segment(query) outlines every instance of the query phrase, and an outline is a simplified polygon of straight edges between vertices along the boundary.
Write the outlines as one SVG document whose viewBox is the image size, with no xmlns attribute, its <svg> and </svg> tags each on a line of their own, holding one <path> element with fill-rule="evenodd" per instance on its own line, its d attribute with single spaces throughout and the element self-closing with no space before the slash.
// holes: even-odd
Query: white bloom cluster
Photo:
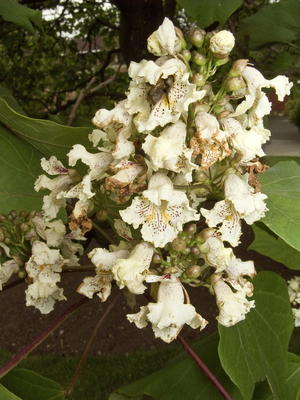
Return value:
<svg viewBox="0 0 300 400">
<path fill-rule="evenodd" d="M 298 327 L 300 326 L 300 276 L 295 276 L 295 277 L 288 281 L 288 291 L 290 300 L 292 307 L 292 311 L 294 316 L 295 322 L 295 326 Z"/>
<path fill-rule="evenodd" d="M 134 294 L 142 294 L 146 289 L 145 282 L 159 284 L 157 299 L 142 307 L 137 314 L 129 314 L 127 318 L 141 328 L 151 323 L 155 336 L 167 342 L 174 340 L 184 325 L 202 329 L 208 324 L 189 302 L 183 283 L 208 287 L 215 296 L 220 312 L 217 318 L 222 325 L 231 326 L 244 319 L 254 305 L 251 279 L 255 274 L 253 261 L 243 261 L 235 257 L 232 248 L 239 244 L 242 232 L 241 220 L 251 224 L 263 217 L 267 211 L 265 201 L 267 196 L 261 193 L 256 175 L 265 169 L 256 159 L 264 154 L 262 146 L 269 139 L 270 133 L 263 125 L 263 117 L 270 113 L 271 105 L 262 88 L 274 88 L 280 101 L 289 93 L 292 85 L 284 75 L 268 81 L 254 68 L 247 65 L 248 60 L 237 60 L 221 83 L 210 78 L 222 64 L 227 63 L 235 42 L 234 36 L 228 30 L 206 35 L 203 30 L 197 40 L 191 40 L 188 50 L 182 33 L 166 18 L 161 26 L 148 38 L 148 50 L 158 57 L 155 61 L 144 60 L 130 63 L 128 74 L 131 79 L 126 99 L 121 101 L 112 110 L 98 109 L 93 121 L 97 128 L 88 137 L 97 151 L 89 152 L 80 144 L 74 145 L 68 155 L 69 169 L 54 157 L 42 161 L 42 167 L 52 179 L 42 174 L 35 183 L 36 190 L 47 189 L 51 192 L 44 197 L 43 209 L 48 220 L 42 223 L 43 238 L 49 246 L 61 248 L 67 244 L 56 235 L 65 234 L 64 227 L 52 219 L 56 217 L 60 208 L 68 205 L 72 210 L 69 223 L 72 237 L 80 240 L 94 225 L 96 215 L 107 216 L 106 224 L 124 241 L 106 248 L 95 248 L 88 254 L 96 268 L 95 275 L 84 278 L 77 291 L 90 298 L 96 295 L 104 302 L 110 294 L 113 279 L 121 289 L 125 287 Z M 50 309 L 54 298 L 63 299 L 62 294 L 56 285 L 64 261 L 54 249 L 43 252 L 47 260 L 38 260 L 35 253 L 25 267 L 33 281 L 28 290 L 28 304 L 33 303 L 43 311 Z M 48 291 L 42 293 L 41 287 L 33 295 L 34 285 L 45 283 L 43 270 L 47 272 Z M 82 175 L 75 168 L 78 161 L 84 164 L 86 172 Z M 210 209 L 209 203 L 201 205 L 207 199 L 218 199 Z M 203 229 L 205 220 L 208 228 Z"/>
</svg>

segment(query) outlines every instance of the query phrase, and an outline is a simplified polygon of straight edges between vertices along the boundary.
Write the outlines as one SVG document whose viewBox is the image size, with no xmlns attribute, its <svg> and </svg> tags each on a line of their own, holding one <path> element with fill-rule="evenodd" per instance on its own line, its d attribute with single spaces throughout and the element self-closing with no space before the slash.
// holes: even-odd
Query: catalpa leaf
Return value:
<svg viewBox="0 0 300 400">
<path fill-rule="evenodd" d="M 0 0 L 0 16 L 5 20 L 13 23 L 24 28 L 25 29 L 33 33 L 34 31 L 34 25 L 35 25 L 41 28 L 42 26 L 42 13 L 38 10 L 34 10 L 23 5 L 19 4 L 17 0 Z"/>
</svg>

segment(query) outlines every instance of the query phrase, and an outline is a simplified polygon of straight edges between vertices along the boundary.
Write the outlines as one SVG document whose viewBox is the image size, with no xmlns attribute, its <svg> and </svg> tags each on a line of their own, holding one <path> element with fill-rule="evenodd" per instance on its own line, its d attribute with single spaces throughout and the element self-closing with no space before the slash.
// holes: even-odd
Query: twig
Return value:
<svg viewBox="0 0 300 400">
<path fill-rule="evenodd" d="M 229 400 L 233 400 L 226 390 L 206 365 L 193 350 L 181 335 L 178 335 L 177 339 L 181 344 L 185 350 L 189 355 L 194 360 L 197 365 L 208 378 L 211 382 L 213 384 L 223 397 L 224 399 Z"/>
<path fill-rule="evenodd" d="M 64 395 L 65 393 L 65 397 L 68 397 L 72 391 L 76 382 L 78 379 L 81 371 L 86 361 L 92 345 L 96 337 L 96 335 L 99 329 L 111 311 L 114 306 L 115 306 L 121 295 L 119 293 L 113 300 L 106 309 L 104 313 L 105 314 L 100 313 L 100 317 L 101 316 L 93 330 L 93 331 L 87 343 L 73 375 L 70 382 L 65 390 Z"/>
<path fill-rule="evenodd" d="M 80 104 L 85 97 L 87 92 L 88 92 L 89 87 L 93 84 L 96 79 L 96 77 L 92 77 L 85 88 L 81 89 L 79 94 L 74 105 L 73 106 L 71 111 L 69 115 L 68 121 L 68 125 L 71 125 L 73 122 L 75 118 L 77 111 L 78 108 Z"/>
<path fill-rule="evenodd" d="M 25 358 L 56 329 L 71 315 L 80 307 L 90 299 L 84 298 L 79 301 L 75 303 L 65 310 L 60 316 L 53 320 L 51 324 L 36 337 L 30 344 L 26 346 L 22 349 L 12 358 L 7 362 L 0 368 L 0 379 L 9 372 L 16 366 Z"/>
<path fill-rule="evenodd" d="M 110 237 L 111 236 L 107 234 L 104 229 L 103 229 L 97 224 L 93 221 L 93 228 L 95 228 L 98 233 L 100 233 L 110 244 L 116 242 Z"/>
</svg>

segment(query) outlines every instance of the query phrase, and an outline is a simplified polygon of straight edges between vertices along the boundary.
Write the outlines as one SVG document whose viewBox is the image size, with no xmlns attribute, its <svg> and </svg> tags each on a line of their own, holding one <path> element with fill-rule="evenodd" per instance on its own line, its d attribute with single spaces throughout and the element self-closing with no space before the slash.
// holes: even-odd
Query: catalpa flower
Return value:
<svg viewBox="0 0 300 400">
<path fill-rule="evenodd" d="M 37 192 L 42 189 L 48 189 L 50 192 L 50 194 L 43 197 L 43 206 L 42 208 L 44 212 L 46 217 L 52 219 L 56 217 L 59 209 L 65 207 L 67 201 L 62 197 L 60 196 L 61 192 L 68 190 L 78 181 L 78 176 L 75 170 L 65 168 L 63 165 L 56 157 L 52 156 L 48 161 L 44 158 L 41 159 L 41 165 L 44 171 L 51 175 L 58 175 L 51 179 L 45 175 L 40 175 L 35 182 L 34 188 Z"/>
<path fill-rule="evenodd" d="M 235 39 L 233 35 L 230 31 L 224 30 L 222 30 L 213 35 L 210 40 L 210 49 L 212 53 L 220 56 L 225 57 L 230 53 L 233 48 L 235 44 Z"/>
<path fill-rule="evenodd" d="M 205 259 L 207 264 L 215 268 L 217 273 L 226 270 L 233 256 L 233 252 L 231 248 L 225 247 L 223 242 L 220 237 L 216 236 L 216 232 L 213 230 L 210 231 L 206 240 L 200 247 L 200 250 Z"/>
<path fill-rule="evenodd" d="M 148 51 L 153 54 L 157 56 L 175 55 L 177 51 L 181 49 L 181 46 L 179 38 L 177 38 L 175 28 L 172 22 L 166 17 L 164 20 L 162 25 L 155 31 L 150 35 L 147 41 Z"/>
<path fill-rule="evenodd" d="M 188 111 L 189 104 L 199 100 L 205 96 L 206 90 L 196 91 L 196 85 L 189 83 L 189 74 L 184 63 L 178 59 L 172 58 L 170 59 L 161 59 L 159 63 L 143 60 L 139 63 L 131 62 L 129 69 L 129 75 L 132 79 L 125 105 L 129 113 L 134 116 L 134 123 L 139 132 L 154 130 L 157 126 L 164 126 L 169 123 L 178 121 L 182 113 Z"/>
<path fill-rule="evenodd" d="M 177 121 L 176 123 L 169 126 L 162 131 L 158 137 L 148 134 L 142 147 L 146 154 L 150 157 L 151 165 L 154 171 L 163 168 L 177 173 L 181 173 L 184 175 L 186 182 L 190 182 L 192 179 L 192 170 L 198 167 L 191 162 L 192 150 L 186 147 L 185 143 L 186 139 L 186 125 L 181 121 Z"/>
<path fill-rule="evenodd" d="M 129 254 L 128 250 L 122 249 L 110 252 L 106 249 L 100 248 L 95 248 L 88 254 L 91 260 L 96 267 L 96 275 L 84 278 L 82 284 L 78 287 L 77 292 L 89 298 L 93 298 L 94 294 L 97 294 L 101 301 L 105 302 L 109 296 L 111 292 L 111 283 L 113 279 L 112 268 L 118 259 L 123 259 L 128 258 Z"/>
<path fill-rule="evenodd" d="M 189 201 L 185 193 L 178 190 L 174 190 L 172 182 L 164 173 L 156 173 L 151 178 L 149 182 L 148 189 L 143 192 L 141 196 L 134 198 L 131 205 L 124 210 L 120 211 L 120 215 L 125 222 L 132 225 L 136 229 L 142 224 L 141 234 L 144 240 L 153 243 L 155 247 L 163 247 L 169 242 L 173 241 L 177 236 L 186 222 L 198 220 L 200 216 L 194 209 L 189 206 Z"/>
<path fill-rule="evenodd" d="M 134 322 L 138 329 L 145 328 L 150 321 L 156 338 L 161 338 L 164 342 L 169 343 L 175 339 L 185 324 L 187 324 L 194 329 L 204 329 L 208 322 L 198 314 L 196 312 L 195 308 L 190 304 L 184 304 L 184 293 L 182 285 L 179 279 L 172 275 L 167 275 L 159 279 L 161 282 L 158 291 L 158 296 L 157 303 L 150 303 L 146 306 L 142 306 L 137 314 L 128 314 L 127 317 L 130 322 Z"/>
<path fill-rule="evenodd" d="M 241 218 L 245 220 L 247 224 L 251 225 L 252 224 L 265 216 L 265 214 L 268 209 L 265 203 L 266 195 L 260 192 L 256 193 L 253 187 L 248 184 L 248 173 L 240 177 L 234 174 L 229 174 L 225 181 L 225 198 L 230 201 L 231 201 L 235 209 Z"/>
<path fill-rule="evenodd" d="M 0 264 L 0 290 L 2 290 L 2 286 L 9 280 L 14 273 L 18 272 L 19 268 L 19 267 L 15 260 L 13 259 L 12 259 L 5 261 L 6 262 Z"/>
<path fill-rule="evenodd" d="M 98 110 L 92 122 L 100 129 L 93 131 L 89 138 L 92 142 L 94 146 L 97 146 L 100 140 L 105 143 L 105 147 L 100 150 L 110 151 L 114 160 L 119 160 L 123 158 L 127 158 L 135 151 L 134 145 L 129 139 L 132 132 L 132 115 L 129 114 L 125 107 L 125 100 L 120 102 L 111 110 L 102 109 Z"/>
<path fill-rule="evenodd" d="M 145 292 L 146 286 L 142 285 L 145 279 L 148 272 L 153 255 L 154 250 L 152 245 L 146 242 L 138 243 L 131 252 L 128 258 L 120 258 L 113 264 L 112 269 L 113 275 L 118 285 L 121 289 L 126 286 L 129 290 L 131 292 L 135 294 L 141 294 Z"/>
<path fill-rule="evenodd" d="M 215 162 L 220 161 L 231 153 L 227 141 L 226 133 L 220 129 L 219 123 L 217 119 L 214 115 L 203 112 L 198 112 L 195 118 L 196 134 L 191 140 L 191 145 L 193 152 L 193 156 L 201 155 L 201 166 L 205 168 L 212 166 Z"/>
</svg>

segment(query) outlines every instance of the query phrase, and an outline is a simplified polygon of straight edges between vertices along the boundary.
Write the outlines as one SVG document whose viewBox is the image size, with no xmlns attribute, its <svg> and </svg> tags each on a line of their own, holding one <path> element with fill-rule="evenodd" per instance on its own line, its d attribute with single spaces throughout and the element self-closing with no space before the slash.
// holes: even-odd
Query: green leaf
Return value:
<svg viewBox="0 0 300 400">
<path fill-rule="evenodd" d="M 14 135 L 5 128 L 0 125 L 0 168 L 1 172 L 0 177 L 0 213 L 6 213 L 13 209 L 18 210 L 28 210 L 28 211 L 41 208 L 42 194 L 35 192 L 33 187 L 37 176 L 41 173 L 40 160 L 42 154 L 30 145 Z"/>
<path fill-rule="evenodd" d="M 257 306 L 247 315 L 245 320 L 229 328 L 219 325 L 220 340 L 219 345 L 219 354 L 222 366 L 231 379 L 239 388 L 245 400 L 251 400 L 256 381 L 267 379 L 275 399 L 285 400 L 281 393 L 284 383 L 287 367 L 287 353 L 289 340 L 294 327 L 286 282 L 275 273 L 265 271 L 258 274 L 254 281 L 254 298 Z"/>
<path fill-rule="evenodd" d="M 297 270 L 300 270 L 300 252 L 296 250 L 288 245 L 281 239 L 270 231 L 262 224 L 254 224 L 252 227 L 254 231 L 255 235 L 255 240 L 251 244 L 248 249 L 253 250 L 270 258 L 285 265 L 286 267 Z"/>
<path fill-rule="evenodd" d="M 17 0 L 0 0 L 0 15 L 4 20 L 8 21 L 20 26 L 29 31 L 33 33 L 34 29 L 33 24 L 41 28 L 42 26 L 42 13 L 38 10 L 34 10 L 23 5 L 19 4 Z"/>
<path fill-rule="evenodd" d="M 292 156 L 265 156 L 261 159 L 263 163 L 269 165 L 267 166 L 272 166 L 276 164 L 281 161 L 294 161 L 300 164 L 300 157 Z"/>
<path fill-rule="evenodd" d="M 26 115 L 24 111 L 13 96 L 12 93 L 7 87 L 0 85 L 0 97 L 4 99 L 10 107 L 20 114 Z"/>
<path fill-rule="evenodd" d="M 19 397 L 18 397 L 8 390 L 2 385 L 0 383 L 0 399 L 3 400 L 23 400 Z"/>
<path fill-rule="evenodd" d="M 80 127 L 80 128 L 64 126 L 48 120 L 35 119 L 19 114 L 10 107 L 4 99 L 0 98 L 0 121 L 17 135 L 21 138 L 29 143 L 42 153 L 46 157 L 53 155 L 57 156 L 61 161 L 66 162 L 67 160 L 66 154 L 74 144 L 82 144 L 88 149 L 92 150 L 93 148 L 88 138 L 88 134 L 92 132 L 92 128 Z"/>
<path fill-rule="evenodd" d="M 181 0 L 177 0 L 178 4 L 185 9 L 186 13 L 191 17 L 196 20 L 197 24 L 202 28 L 208 27 L 208 26 L 217 21 L 222 26 L 230 16 L 243 4 L 242 0 Z"/>
<path fill-rule="evenodd" d="M 150 375 L 136 381 L 117 390 L 116 394 L 126 396 L 131 399 L 136 399 L 143 395 L 150 396 L 158 400 L 180 400 L 185 399 L 201 400 L 205 399 L 214 400 L 219 400 L 223 398 L 216 389 L 199 369 L 193 360 L 186 356 L 186 354 L 181 354 L 168 364 L 162 369 Z M 193 348 L 204 362 L 211 369 L 218 379 L 230 393 L 235 395 L 234 398 L 238 400 L 240 397 L 237 390 L 221 368 L 218 358 L 217 347 L 219 335 L 215 334 L 198 342 Z M 111 400 L 115 397 L 110 397 Z"/>
<path fill-rule="evenodd" d="M 242 20 L 239 34 L 247 35 L 249 39 L 249 44 L 252 50 L 275 42 L 291 42 L 296 40 L 299 34 L 300 16 L 300 2 L 297 0 L 286 0 L 275 4 L 266 5 L 253 15 Z"/>
<path fill-rule="evenodd" d="M 300 400 L 300 356 L 295 354 L 289 353 L 288 356 L 288 370 L 284 386 L 283 385 L 284 400 Z M 260 384 L 256 390 L 254 396 L 253 400 L 274 400 L 271 394 L 267 384 L 265 383 Z"/>
<path fill-rule="evenodd" d="M 267 205 L 269 209 L 262 221 L 270 229 L 296 250 L 300 251 L 300 165 L 293 161 L 283 161 L 277 163 L 263 174 L 260 179 L 262 186 L 262 192 L 268 194 Z"/>
<path fill-rule="evenodd" d="M 54 381 L 42 376 L 35 372 L 27 369 L 21 368 L 16 368 L 1 379 L 1 383 L 7 388 L 18 396 L 22 398 L 22 400 L 65 400 L 63 389 L 60 384 Z"/>
</svg>

